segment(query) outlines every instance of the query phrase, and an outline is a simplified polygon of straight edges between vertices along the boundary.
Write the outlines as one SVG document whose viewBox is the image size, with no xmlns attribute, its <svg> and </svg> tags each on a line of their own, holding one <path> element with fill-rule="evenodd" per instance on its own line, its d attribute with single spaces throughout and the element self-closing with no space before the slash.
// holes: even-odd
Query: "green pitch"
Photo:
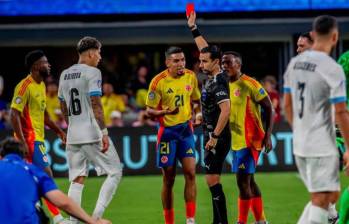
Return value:
<svg viewBox="0 0 349 224">
<path fill-rule="evenodd" d="M 161 224 L 163 221 L 160 193 L 162 179 L 161 176 L 130 176 L 123 177 L 116 194 L 105 214 L 105 218 L 112 220 L 113 223 L 128 224 Z M 265 212 L 268 219 L 272 224 L 295 224 L 309 198 L 304 186 L 296 173 L 258 173 L 256 177 L 257 182 L 261 188 L 264 200 Z M 210 193 L 205 183 L 204 175 L 197 175 L 197 214 L 196 219 L 198 224 L 209 224 L 212 216 L 211 209 Z M 228 174 L 222 176 L 223 185 L 227 200 L 229 222 L 235 221 L 237 216 L 237 208 L 236 204 L 238 195 L 235 180 L 235 176 Z M 93 210 L 103 178 L 89 178 L 86 183 L 82 201 L 84 208 L 91 214 Z M 177 175 L 174 191 L 175 197 L 175 219 L 176 223 L 185 223 L 185 210 L 183 196 L 183 191 L 184 181 L 182 175 Z M 69 184 L 67 179 L 56 179 L 57 183 L 64 192 L 67 192 Z M 341 175 L 342 189 L 349 185 L 349 178 Z M 249 216 L 249 223 L 253 223 L 253 217 Z"/>
</svg>

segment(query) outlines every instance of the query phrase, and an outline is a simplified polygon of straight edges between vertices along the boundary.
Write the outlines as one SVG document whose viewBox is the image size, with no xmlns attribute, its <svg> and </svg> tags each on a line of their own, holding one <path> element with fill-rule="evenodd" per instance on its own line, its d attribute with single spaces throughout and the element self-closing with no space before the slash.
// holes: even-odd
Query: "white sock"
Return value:
<svg viewBox="0 0 349 224">
<path fill-rule="evenodd" d="M 186 220 L 186 224 L 195 224 L 195 219 L 193 218 L 187 218 Z"/>
<path fill-rule="evenodd" d="M 71 182 L 68 192 L 68 197 L 69 197 L 80 206 L 81 206 L 82 190 L 83 192 L 84 185 L 79 183 Z M 70 219 L 71 223 L 78 223 L 78 220 L 75 218 L 71 216 L 70 215 Z"/>
<path fill-rule="evenodd" d="M 306 206 L 305 206 L 302 214 L 297 223 L 298 224 L 308 224 L 309 215 L 309 211 L 311 206 L 311 202 L 308 202 Z"/>
<path fill-rule="evenodd" d="M 333 218 L 337 217 L 338 213 L 336 209 L 336 204 L 334 204 L 330 203 L 329 206 L 328 210 L 329 214 L 329 218 Z"/>
<path fill-rule="evenodd" d="M 328 210 L 326 210 L 320 207 L 313 205 L 311 205 L 309 212 L 309 218 L 310 224 L 328 224 L 328 214 L 329 216 Z"/>
<path fill-rule="evenodd" d="M 121 173 L 119 173 L 112 175 L 108 175 L 102 186 L 100 190 L 99 196 L 93 213 L 93 217 L 99 219 L 97 218 L 102 218 L 104 211 L 111 201 L 119 183 L 121 178 Z"/>
<path fill-rule="evenodd" d="M 59 214 L 53 217 L 53 223 L 56 224 L 61 222 L 64 221 L 64 217 L 60 214 Z"/>
</svg>

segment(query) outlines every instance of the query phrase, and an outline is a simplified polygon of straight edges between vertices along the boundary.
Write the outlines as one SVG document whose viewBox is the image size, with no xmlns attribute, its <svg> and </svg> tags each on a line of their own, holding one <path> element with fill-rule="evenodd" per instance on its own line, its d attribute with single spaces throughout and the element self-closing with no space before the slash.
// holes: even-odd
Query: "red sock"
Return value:
<svg viewBox="0 0 349 224">
<path fill-rule="evenodd" d="M 54 217 L 59 214 L 60 214 L 60 212 L 58 208 L 46 199 L 44 200 L 47 207 L 52 216 L 53 217 Z"/>
<path fill-rule="evenodd" d="M 251 209 L 254 215 L 256 221 L 263 221 L 265 220 L 265 216 L 263 206 L 263 202 L 261 197 L 256 197 L 251 199 Z"/>
<path fill-rule="evenodd" d="M 196 203 L 194 202 L 186 202 L 186 218 L 193 218 L 195 217 L 196 209 Z"/>
<path fill-rule="evenodd" d="M 172 208 L 170 209 L 164 209 L 163 212 L 165 219 L 165 224 L 174 224 L 174 209 Z"/>
<path fill-rule="evenodd" d="M 246 200 L 242 200 L 239 196 L 238 201 L 238 222 L 247 223 L 249 208 L 250 208 L 250 204 L 251 200 L 250 199 Z"/>
</svg>

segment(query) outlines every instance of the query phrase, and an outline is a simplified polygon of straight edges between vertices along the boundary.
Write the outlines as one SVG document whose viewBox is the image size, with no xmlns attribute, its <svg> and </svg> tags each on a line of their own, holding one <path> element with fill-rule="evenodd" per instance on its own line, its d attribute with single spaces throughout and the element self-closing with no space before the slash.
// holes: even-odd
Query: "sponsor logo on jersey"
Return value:
<svg viewBox="0 0 349 224">
<path fill-rule="evenodd" d="M 168 157 L 164 155 L 161 157 L 161 162 L 163 163 L 167 163 L 168 161 Z"/>
<path fill-rule="evenodd" d="M 47 163 L 48 161 L 48 160 L 47 156 L 43 156 L 43 161 Z"/>
<path fill-rule="evenodd" d="M 167 94 L 169 94 L 173 93 L 173 91 L 170 87 L 167 91 Z"/>
<path fill-rule="evenodd" d="M 22 98 L 21 97 L 17 97 L 15 100 L 16 104 L 21 104 L 22 102 Z"/>
<path fill-rule="evenodd" d="M 185 152 L 188 154 L 193 154 L 194 153 L 192 149 L 192 148 L 189 149 Z"/>
<path fill-rule="evenodd" d="M 186 91 L 191 91 L 192 89 L 191 85 L 186 85 L 185 88 Z"/>
<path fill-rule="evenodd" d="M 240 89 L 235 89 L 234 92 L 234 96 L 238 97 L 242 94 L 241 93 Z"/>
<path fill-rule="evenodd" d="M 243 163 L 237 168 L 241 169 L 245 169 L 245 165 Z"/>
<path fill-rule="evenodd" d="M 227 95 L 227 93 L 223 91 L 219 91 L 221 92 L 217 92 L 216 95 L 217 96 L 223 96 Z"/>
<path fill-rule="evenodd" d="M 149 100 L 154 100 L 155 98 L 155 92 L 151 91 L 152 92 L 149 92 L 148 96 Z"/>
</svg>

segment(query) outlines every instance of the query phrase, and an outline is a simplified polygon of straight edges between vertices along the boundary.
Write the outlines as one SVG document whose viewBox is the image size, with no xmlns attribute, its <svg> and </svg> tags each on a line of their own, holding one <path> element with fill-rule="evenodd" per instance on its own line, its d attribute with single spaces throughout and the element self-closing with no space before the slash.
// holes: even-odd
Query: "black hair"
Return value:
<svg viewBox="0 0 349 224">
<path fill-rule="evenodd" d="M 225 55 L 231 55 L 235 58 L 237 58 L 241 66 L 242 64 L 242 58 L 241 54 L 235 51 L 226 51 L 222 54 Z"/>
<path fill-rule="evenodd" d="M 41 50 L 36 50 L 32 51 L 26 54 L 25 59 L 25 65 L 28 70 L 31 70 L 33 64 L 41 58 L 45 56 L 44 52 Z"/>
<path fill-rule="evenodd" d="M 312 43 L 313 41 L 312 36 L 311 38 L 310 32 L 303 32 L 305 33 L 301 33 L 299 36 L 299 37 L 306 38 Z"/>
<path fill-rule="evenodd" d="M 9 137 L 0 142 L 0 156 L 3 157 L 9 154 L 16 154 L 23 158 L 24 157 L 24 153 L 23 146 L 19 141 L 12 137 Z"/>
<path fill-rule="evenodd" d="M 201 49 L 200 53 L 210 53 L 210 59 L 213 60 L 218 59 L 220 62 L 222 54 L 222 53 L 220 49 L 217 45 L 210 45 L 206 47 Z"/>
<path fill-rule="evenodd" d="M 170 55 L 178 53 L 183 53 L 183 52 L 182 48 L 176 46 L 172 46 L 168 48 L 165 52 L 165 56 L 166 58 L 170 57 Z"/>
<path fill-rule="evenodd" d="M 88 50 L 93 49 L 100 49 L 102 45 L 101 44 L 96 38 L 88 36 L 86 36 L 79 40 L 79 41 L 77 45 L 77 50 L 79 54 L 80 54 Z"/>
<path fill-rule="evenodd" d="M 334 29 L 338 27 L 337 21 L 335 17 L 328 15 L 322 15 L 315 18 L 313 24 L 313 31 L 320 35 L 328 35 Z"/>
</svg>

